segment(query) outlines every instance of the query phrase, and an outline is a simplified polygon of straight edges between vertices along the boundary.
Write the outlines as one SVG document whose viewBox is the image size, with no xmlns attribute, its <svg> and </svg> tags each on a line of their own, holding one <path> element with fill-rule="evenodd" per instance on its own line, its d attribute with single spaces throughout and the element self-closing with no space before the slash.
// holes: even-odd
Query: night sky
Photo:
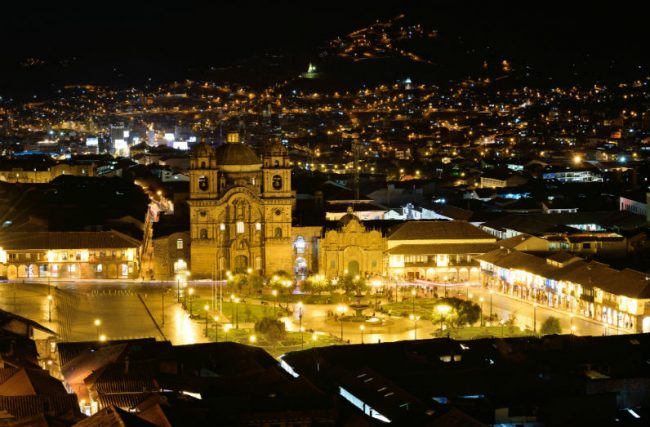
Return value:
<svg viewBox="0 0 650 427">
<path fill-rule="evenodd" d="M 649 27 L 645 21 L 650 14 L 650 2 L 629 1 L 603 2 L 582 2 L 556 1 L 539 3 L 507 1 L 331 1 L 315 2 L 286 1 L 215 1 L 205 4 L 190 1 L 174 2 L 126 2 L 122 1 L 73 3 L 57 2 L 38 3 L 24 2 L 22 6 L 5 6 L 0 16 L 0 37 L 4 40 L 2 58 L 2 86 L 29 91 L 33 83 L 35 87 L 48 75 L 55 79 L 56 71 L 26 73 L 18 64 L 30 57 L 44 58 L 50 64 L 73 59 L 76 65 L 67 71 L 67 79 L 109 78 L 106 70 L 124 66 L 133 75 L 176 78 L 197 68 L 225 65 L 267 52 L 309 56 L 315 54 L 328 40 L 379 19 L 404 13 L 412 20 L 437 30 L 448 40 L 461 38 L 471 44 L 489 45 L 504 55 L 556 71 L 572 61 L 587 61 L 604 66 L 613 61 L 623 66 L 618 68 L 645 67 L 647 76 Z"/>
</svg>

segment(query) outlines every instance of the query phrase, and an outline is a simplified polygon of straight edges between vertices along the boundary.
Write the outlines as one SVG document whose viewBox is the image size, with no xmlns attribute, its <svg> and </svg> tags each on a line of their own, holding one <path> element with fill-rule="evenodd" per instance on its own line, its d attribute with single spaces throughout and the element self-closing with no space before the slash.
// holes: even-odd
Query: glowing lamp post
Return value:
<svg viewBox="0 0 650 427">
<path fill-rule="evenodd" d="M 228 341 L 228 331 L 234 326 L 230 323 L 226 324 L 223 327 L 225 334 L 225 341 Z"/>
<path fill-rule="evenodd" d="M 276 289 L 274 289 L 272 290 L 273 300 L 273 312 L 274 318 L 277 317 L 276 310 L 277 297 L 278 293 Z"/>
<path fill-rule="evenodd" d="M 190 287 L 188 291 L 190 300 L 190 317 L 192 317 L 193 313 L 192 301 L 194 292 L 194 288 Z"/>
<path fill-rule="evenodd" d="M 483 306 L 484 298 L 482 297 L 479 298 L 480 304 L 480 325 L 481 327 L 484 326 L 483 317 Z"/>
<path fill-rule="evenodd" d="M 213 318 L 214 322 L 215 334 L 215 342 L 218 342 L 218 322 L 219 318 L 218 316 L 214 316 Z"/>
<path fill-rule="evenodd" d="M 450 312 L 451 308 L 449 305 L 442 304 L 437 306 L 436 309 L 440 315 L 441 329 L 441 333 L 443 329 L 443 323 L 446 315 Z"/>
<path fill-rule="evenodd" d="M 420 316 L 417 316 L 413 314 L 411 316 L 410 314 L 410 319 L 413 321 L 414 325 L 414 340 L 418 339 L 417 338 L 417 322 L 420 318 Z"/>
<path fill-rule="evenodd" d="M 364 337 L 365 325 L 360 325 L 359 330 L 360 328 L 361 338 L 361 344 L 364 344 Z"/>
<path fill-rule="evenodd" d="M 94 322 L 94 324 L 96 328 L 96 334 L 99 339 L 100 334 L 99 332 L 99 328 L 101 324 L 101 320 L 99 319 L 95 319 Z"/>
<path fill-rule="evenodd" d="M 208 317 L 209 305 L 207 304 L 204 305 L 205 317 L 205 335 L 207 338 L 208 334 Z"/>
<path fill-rule="evenodd" d="M 301 333 L 301 349 L 304 349 L 304 337 L 302 325 L 303 309 L 304 308 L 302 302 L 298 302 L 296 305 L 296 311 L 298 316 L 299 324 L 299 329 Z"/>
<path fill-rule="evenodd" d="M 339 313 L 340 319 L 340 338 L 342 342 L 343 340 L 343 316 L 347 311 L 347 306 L 341 304 L 337 306 L 337 312 Z"/>
<path fill-rule="evenodd" d="M 47 297 L 48 303 L 48 322 L 50 322 L 52 321 L 51 316 L 51 312 L 52 302 L 53 298 L 52 295 L 48 295 Z"/>
</svg>

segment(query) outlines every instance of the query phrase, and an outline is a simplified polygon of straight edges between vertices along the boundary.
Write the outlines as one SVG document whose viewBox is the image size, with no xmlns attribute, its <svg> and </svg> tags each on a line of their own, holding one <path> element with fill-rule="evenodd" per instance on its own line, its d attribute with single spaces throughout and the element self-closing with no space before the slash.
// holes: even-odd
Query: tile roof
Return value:
<svg viewBox="0 0 650 427">
<path fill-rule="evenodd" d="M 51 414 L 65 414 L 70 412 L 74 413 L 79 412 L 79 408 L 76 396 L 73 394 L 64 394 L 66 395 L 44 396 L 0 396 L 0 408 L 15 417 L 26 417 L 42 413 Z"/>
<path fill-rule="evenodd" d="M 481 230 L 468 222 L 460 221 L 410 221 L 404 223 L 396 228 L 388 237 L 389 240 L 426 240 L 435 239 L 442 240 L 469 239 L 496 240 L 493 236 Z"/>
<path fill-rule="evenodd" d="M 135 415 L 113 406 L 111 406 L 101 410 L 92 416 L 74 425 L 74 427 L 95 427 L 99 426 L 104 427 L 155 427 L 155 425 L 142 419 Z"/>
<path fill-rule="evenodd" d="M 67 393 L 61 382 L 55 378 L 49 375 L 48 371 L 33 369 L 27 369 L 23 368 L 18 370 L 12 369 L 13 375 L 4 379 L 0 386 L 0 396 L 29 396 L 36 395 L 40 396 L 47 395 L 66 395 Z"/>
<path fill-rule="evenodd" d="M 82 232 L 4 232 L 0 233 L 0 247 L 6 250 L 15 250 L 78 249 L 95 249 L 112 248 L 116 249 L 129 248 L 136 248 L 140 246 L 141 242 L 126 235 L 116 231 Z"/>
<path fill-rule="evenodd" d="M 497 244 L 488 243 L 482 244 L 475 244 L 471 243 L 469 244 L 410 244 L 400 245 L 388 250 L 387 254 L 418 255 L 445 254 L 480 254 L 488 252 L 498 248 Z"/>
<path fill-rule="evenodd" d="M 596 287 L 611 294 L 644 299 L 650 298 L 650 275 L 630 269 L 620 271 L 595 261 L 588 262 L 578 257 L 574 257 L 569 254 L 563 256 L 555 254 L 550 257 L 551 261 L 560 262 L 560 265 L 552 265 L 545 258 L 517 251 L 504 249 L 498 249 L 476 257 L 477 259 L 497 266 L 502 268 L 524 270 L 541 277 L 572 282 L 587 288 L 592 288 Z"/>
</svg>

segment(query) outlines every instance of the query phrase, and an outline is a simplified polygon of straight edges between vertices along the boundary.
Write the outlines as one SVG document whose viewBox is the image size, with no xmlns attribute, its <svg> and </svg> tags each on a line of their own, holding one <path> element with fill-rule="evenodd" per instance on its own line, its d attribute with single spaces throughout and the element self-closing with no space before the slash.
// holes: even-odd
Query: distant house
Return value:
<svg viewBox="0 0 650 427">
<path fill-rule="evenodd" d="M 511 187 L 515 187 L 524 184 L 528 181 L 525 177 L 509 170 L 500 171 L 494 170 L 496 171 L 490 171 L 483 174 L 480 179 L 480 188 L 490 188 Z"/>
<path fill-rule="evenodd" d="M 638 215 L 642 215 L 648 217 L 649 212 L 648 209 L 648 200 L 650 200 L 650 193 L 644 193 L 643 196 L 639 195 L 631 196 L 619 196 L 619 207 L 621 211 L 627 211 Z"/>
</svg>

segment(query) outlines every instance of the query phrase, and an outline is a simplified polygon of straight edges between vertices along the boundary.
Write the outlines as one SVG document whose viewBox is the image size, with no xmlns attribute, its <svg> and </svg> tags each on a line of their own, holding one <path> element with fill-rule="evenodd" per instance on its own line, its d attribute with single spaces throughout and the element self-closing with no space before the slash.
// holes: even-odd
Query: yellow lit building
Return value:
<svg viewBox="0 0 650 427">
<path fill-rule="evenodd" d="M 458 282 L 471 280 L 475 281 L 479 279 L 479 265 L 474 257 L 497 248 L 496 238 L 467 222 L 461 221 L 408 221 L 399 226 L 387 237 L 388 272 L 391 277 L 398 278 L 418 279 L 439 282 Z"/>
<path fill-rule="evenodd" d="M 140 242 L 130 237 L 115 231 L 100 232 L 10 232 L 0 233 L 0 276 L 10 279 L 40 279 L 44 278 L 61 279 L 125 279 L 138 277 Z"/>
<path fill-rule="evenodd" d="M 248 268 L 266 275 L 279 270 L 290 272 L 293 266 L 292 241 L 292 209 L 295 198 L 291 188 L 291 170 L 287 151 L 278 141 L 269 145 L 262 160 L 247 146 L 240 141 L 238 133 L 230 133 L 225 144 L 214 149 L 205 143 L 198 144 L 192 151 L 190 162 L 190 212 L 191 270 L 193 278 L 224 278 L 227 272 L 247 272 Z"/>
<path fill-rule="evenodd" d="M 564 252 L 558 252 L 546 257 L 538 256 L 510 249 L 500 248 L 477 257 L 480 263 L 482 280 L 485 285 L 515 297 L 593 319 L 607 325 L 634 332 L 650 332 L 650 313 L 648 309 L 650 302 L 650 275 L 630 269 L 618 270 L 594 261 L 588 261 Z"/>
<path fill-rule="evenodd" d="M 339 220 L 337 229 L 326 231 L 320 242 L 320 254 L 319 259 L 320 273 L 330 277 L 334 277 L 346 275 L 381 275 L 383 271 L 383 255 L 386 245 L 385 241 L 380 230 L 367 230 L 357 216 L 353 214 L 352 208 L 348 208 L 348 212 Z"/>
</svg>

